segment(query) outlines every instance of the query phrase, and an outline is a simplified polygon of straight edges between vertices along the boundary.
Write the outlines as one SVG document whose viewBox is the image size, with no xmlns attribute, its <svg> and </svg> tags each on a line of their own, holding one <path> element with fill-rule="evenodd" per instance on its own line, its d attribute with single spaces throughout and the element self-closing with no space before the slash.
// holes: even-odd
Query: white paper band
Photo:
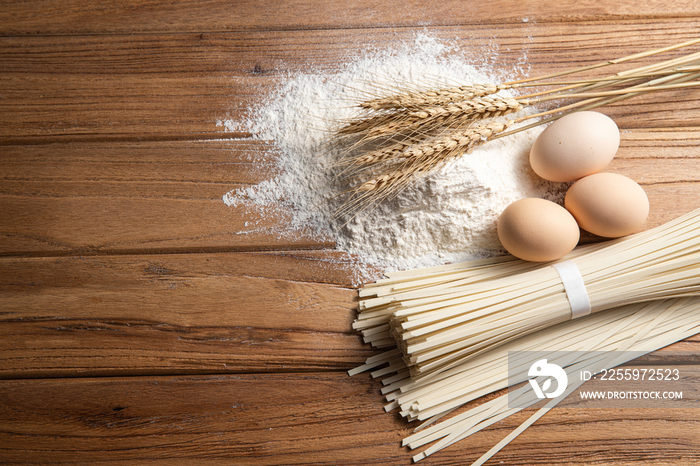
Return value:
<svg viewBox="0 0 700 466">
<path fill-rule="evenodd" d="M 562 262 L 551 265 L 558 273 L 564 286 L 565 291 L 571 308 L 571 318 L 573 319 L 587 315 L 591 313 L 591 306 L 588 294 L 581 274 L 578 268 L 572 260 L 567 260 Z"/>
</svg>

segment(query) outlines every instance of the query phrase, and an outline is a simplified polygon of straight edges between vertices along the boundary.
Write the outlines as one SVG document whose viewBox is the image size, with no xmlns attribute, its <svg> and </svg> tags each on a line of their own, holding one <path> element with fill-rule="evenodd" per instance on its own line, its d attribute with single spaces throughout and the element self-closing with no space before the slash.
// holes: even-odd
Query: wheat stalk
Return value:
<svg viewBox="0 0 700 466">
<path fill-rule="evenodd" d="M 342 173 L 350 185 L 350 197 L 337 212 L 338 216 L 358 211 L 395 195 L 415 180 L 433 173 L 447 162 L 493 139 L 504 137 L 550 122 L 574 111 L 589 110 L 643 94 L 696 86 L 700 86 L 700 52 L 616 73 L 608 76 L 565 81 L 548 81 L 552 79 L 651 56 L 700 43 L 700 38 L 683 43 L 563 72 L 499 84 L 472 84 L 420 91 L 402 92 L 365 101 L 358 106 L 366 113 L 339 128 L 335 136 L 337 144 L 346 147 L 339 161 L 345 168 Z M 515 115 L 526 107 L 556 100 L 568 102 L 553 109 L 521 116 Z M 516 97 L 506 97 L 496 93 L 502 90 L 544 86 L 550 89 Z M 516 117 L 503 124 L 499 121 L 505 114 Z"/>
<path fill-rule="evenodd" d="M 340 216 L 366 208 L 380 199 L 388 198 L 416 179 L 433 173 L 438 170 L 449 160 L 471 151 L 507 130 L 513 123 L 513 119 L 504 123 L 497 121 L 481 124 L 475 124 L 466 129 L 435 138 L 417 145 L 410 142 L 399 142 L 389 147 L 359 155 L 355 161 L 365 171 L 371 172 L 372 168 L 383 163 L 387 168 L 354 188 L 354 195 L 339 208 L 335 215 Z"/>
<path fill-rule="evenodd" d="M 463 101 L 496 93 L 499 90 L 497 86 L 490 84 L 470 84 L 451 88 L 402 93 L 395 95 L 368 100 L 360 104 L 361 108 L 378 111 L 383 110 L 403 109 L 418 108 L 428 106 L 444 105 L 453 102 Z"/>
<path fill-rule="evenodd" d="M 504 97 L 498 95 L 493 96 L 477 97 L 464 101 L 448 102 L 443 105 L 434 105 L 405 110 L 390 114 L 382 114 L 364 119 L 357 120 L 348 124 L 339 130 L 339 134 L 355 135 L 362 134 L 365 140 L 384 137 L 397 133 L 420 131 L 425 134 L 433 133 L 438 128 L 460 126 L 461 123 L 502 116 L 522 110 L 524 104 L 514 98 Z"/>
</svg>

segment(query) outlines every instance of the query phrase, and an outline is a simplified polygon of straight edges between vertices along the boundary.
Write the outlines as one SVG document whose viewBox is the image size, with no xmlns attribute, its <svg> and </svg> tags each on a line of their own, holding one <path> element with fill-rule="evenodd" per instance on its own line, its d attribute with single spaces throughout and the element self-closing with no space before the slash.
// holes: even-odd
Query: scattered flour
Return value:
<svg viewBox="0 0 700 466">
<path fill-rule="evenodd" d="M 456 48 L 424 34 L 418 34 L 415 41 L 392 50 L 367 53 L 333 74 L 307 74 L 292 76 L 243 123 L 230 120 L 218 122 L 229 130 L 245 128 L 257 138 L 274 141 L 280 153 L 278 161 L 280 174 L 255 186 L 229 192 L 222 198 L 227 205 L 246 203 L 261 206 L 283 206 L 292 212 L 291 229 L 316 231 L 319 235 L 335 239 L 338 249 L 354 255 L 358 261 L 388 271 L 436 265 L 503 253 L 495 231 L 496 220 L 504 208 L 513 201 L 526 197 L 543 197 L 556 200 L 562 191 L 558 185 L 542 180 L 533 173 L 528 164 L 529 149 L 541 129 L 534 129 L 488 143 L 444 166 L 439 172 L 408 187 L 395 199 L 378 204 L 373 210 L 364 212 L 345 225 L 332 217 L 339 204 L 334 165 L 337 155 L 323 146 L 333 128 L 354 115 L 358 102 L 382 89 L 391 89 L 399 83 L 413 86 L 464 83 L 495 83 L 507 80 L 508 76 L 469 61 Z"/>
</svg>

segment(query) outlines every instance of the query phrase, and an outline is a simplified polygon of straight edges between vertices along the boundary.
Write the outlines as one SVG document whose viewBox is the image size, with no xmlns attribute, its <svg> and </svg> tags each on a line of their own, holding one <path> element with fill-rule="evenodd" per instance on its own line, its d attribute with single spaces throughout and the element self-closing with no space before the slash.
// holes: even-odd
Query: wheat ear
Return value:
<svg viewBox="0 0 700 466">
<path fill-rule="evenodd" d="M 443 105 L 434 105 L 399 111 L 395 113 L 383 113 L 366 118 L 352 121 L 345 125 L 338 131 L 338 135 L 351 135 L 368 140 L 385 137 L 390 134 L 403 133 L 411 134 L 420 129 L 421 134 L 428 134 L 444 127 L 459 127 L 462 122 L 501 116 L 516 112 L 523 109 L 523 103 L 514 98 L 492 95 L 494 96 L 475 97 L 468 100 L 449 102 Z"/>
<path fill-rule="evenodd" d="M 443 105 L 455 102 L 469 100 L 476 97 L 481 97 L 496 93 L 500 90 L 498 86 L 491 84 L 470 84 L 444 89 L 439 89 L 402 93 L 395 95 L 388 96 L 371 99 L 360 104 L 362 108 L 375 111 L 403 109 L 412 109 L 429 106 Z"/>
<path fill-rule="evenodd" d="M 476 124 L 467 129 L 441 137 L 416 145 L 406 144 L 403 150 L 398 150 L 393 154 L 387 154 L 388 163 L 386 169 L 371 178 L 348 191 L 351 195 L 336 211 L 334 217 L 339 218 L 350 214 L 349 220 L 378 201 L 391 198 L 399 193 L 406 186 L 419 178 L 430 175 L 442 167 L 444 163 L 474 149 L 496 137 L 514 124 L 513 119 L 504 123 L 494 122 L 482 124 Z M 373 172 L 370 166 L 366 173 Z M 374 160 L 374 164 L 380 161 Z"/>
<path fill-rule="evenodd" d="M 468 153 L 476 147 L 485 143 L 511 126 L 514 122 L 511 120 L 505 123 L 497 122 L 473 126 L 466 130 L 457 132 L 417 146 L 411 146 L 407 149 L 400 152 L 399 156 L 405 160 L 400 170 L 382 175 L 371 179 L 363 183 L 356 189 L 361 192 L 374 191 L 380 191 L 397 179 L 403 180 L 406 176 L 405 171 L 411 169 L 414 177 L 433 171 L 437 166 L 459 154 Z"/>
<path fill-rule="evenodd" d="M 668 90 L 700 85 L 700 52 L 620 72 L 609 76 L 552 83 L 549 79 L 625 62 L 700 43 L 700 38 L 684 43 L 541 77 L 499 84 L 472 84 L 440 90 L 412 91 L 366 101 L 359 106 L 369 116 L 352 121 L 337 133 L 338 139 L 352 144 L 340 161 L 348 171 L 359 177 L 352 182 L 354 193 L 361 195 L 343 206 L 358 205 L 366 206 L 367 201 L 380 201 L 396 193 L 410 181 L 433 172 L 444 162 L 462 154 L 492 139 L 503 137 L 547 123 L 574 111 L 589 110 L 649 92 Z M 558 99 L 575 101 L 550 110 L 525 115 L 515 118 L 505 125 L 495 122 L 478 125 L 474 122 L 518 112 L 527 106 Z M 495 93 L 501 90 L 532 86 L 546 86 L 550 89 L 512 98 L 502 97 Z M 449 129 L 453 134 L 443 136 Z M 526 120 L 536 122 L 523 125 Z"/>
</svg>

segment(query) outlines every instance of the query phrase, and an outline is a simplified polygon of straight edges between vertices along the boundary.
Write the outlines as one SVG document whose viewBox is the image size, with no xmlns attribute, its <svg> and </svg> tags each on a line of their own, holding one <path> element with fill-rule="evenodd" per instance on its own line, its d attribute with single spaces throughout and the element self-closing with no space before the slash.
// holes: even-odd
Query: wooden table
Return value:
<svg viewBox="0 0 700 466">
<path fill-rule="evenodd" d="M 272 145 L 240 132 L 225 132 L 216 120 L 240 117 L 291 73 L 330 71 L 365 47 L 386 48 L 422 32 L 473 51 L 498 50 L 496 66 L 511 69 L 526 55 L 525 72 L 538 75 L 688 40 L 700 33 L 700 1 L 574 1 L 406 2 L 400 5 L 376 0 L 318 1 L 126 0 L 118 2 L 39 0 L 31 2 L 0 1 L 0 464 L 348 464 L 408 465 L 412 454 L 398 443 L 411 430 L 399 417 L 384 413 L 378 385 L 365 374 L 350 378 L 346 372 L 373 353 L 351 329 L 357 292 L 351 287 L 354 263 L 325 243 L 299 233 L 279 239 L 284 219 L 270 212 L 252 212 L 222 204 L 226 191 L 272 177 L 272 169 L 255 162 Z M 557 411 L 549 413 L 493 459 L 490 464 L 700 464 L 700 423 L 697 412 L 659 410 Z M 603 110 L 622 127 L 622 148 L 609 170 L 628 175 L 644 185 L 652 205 L 648 228 L 700 207 L 700 101 L 698 91 L 682 91 L 659 97 L 641 97 Z M 481 455 L 524 419 L 516 415 L 426 460 L 424 464 L 465 464 Z M 700 351 L 700 337 L 695 336 L 673 348 Z"/>
</svg>

